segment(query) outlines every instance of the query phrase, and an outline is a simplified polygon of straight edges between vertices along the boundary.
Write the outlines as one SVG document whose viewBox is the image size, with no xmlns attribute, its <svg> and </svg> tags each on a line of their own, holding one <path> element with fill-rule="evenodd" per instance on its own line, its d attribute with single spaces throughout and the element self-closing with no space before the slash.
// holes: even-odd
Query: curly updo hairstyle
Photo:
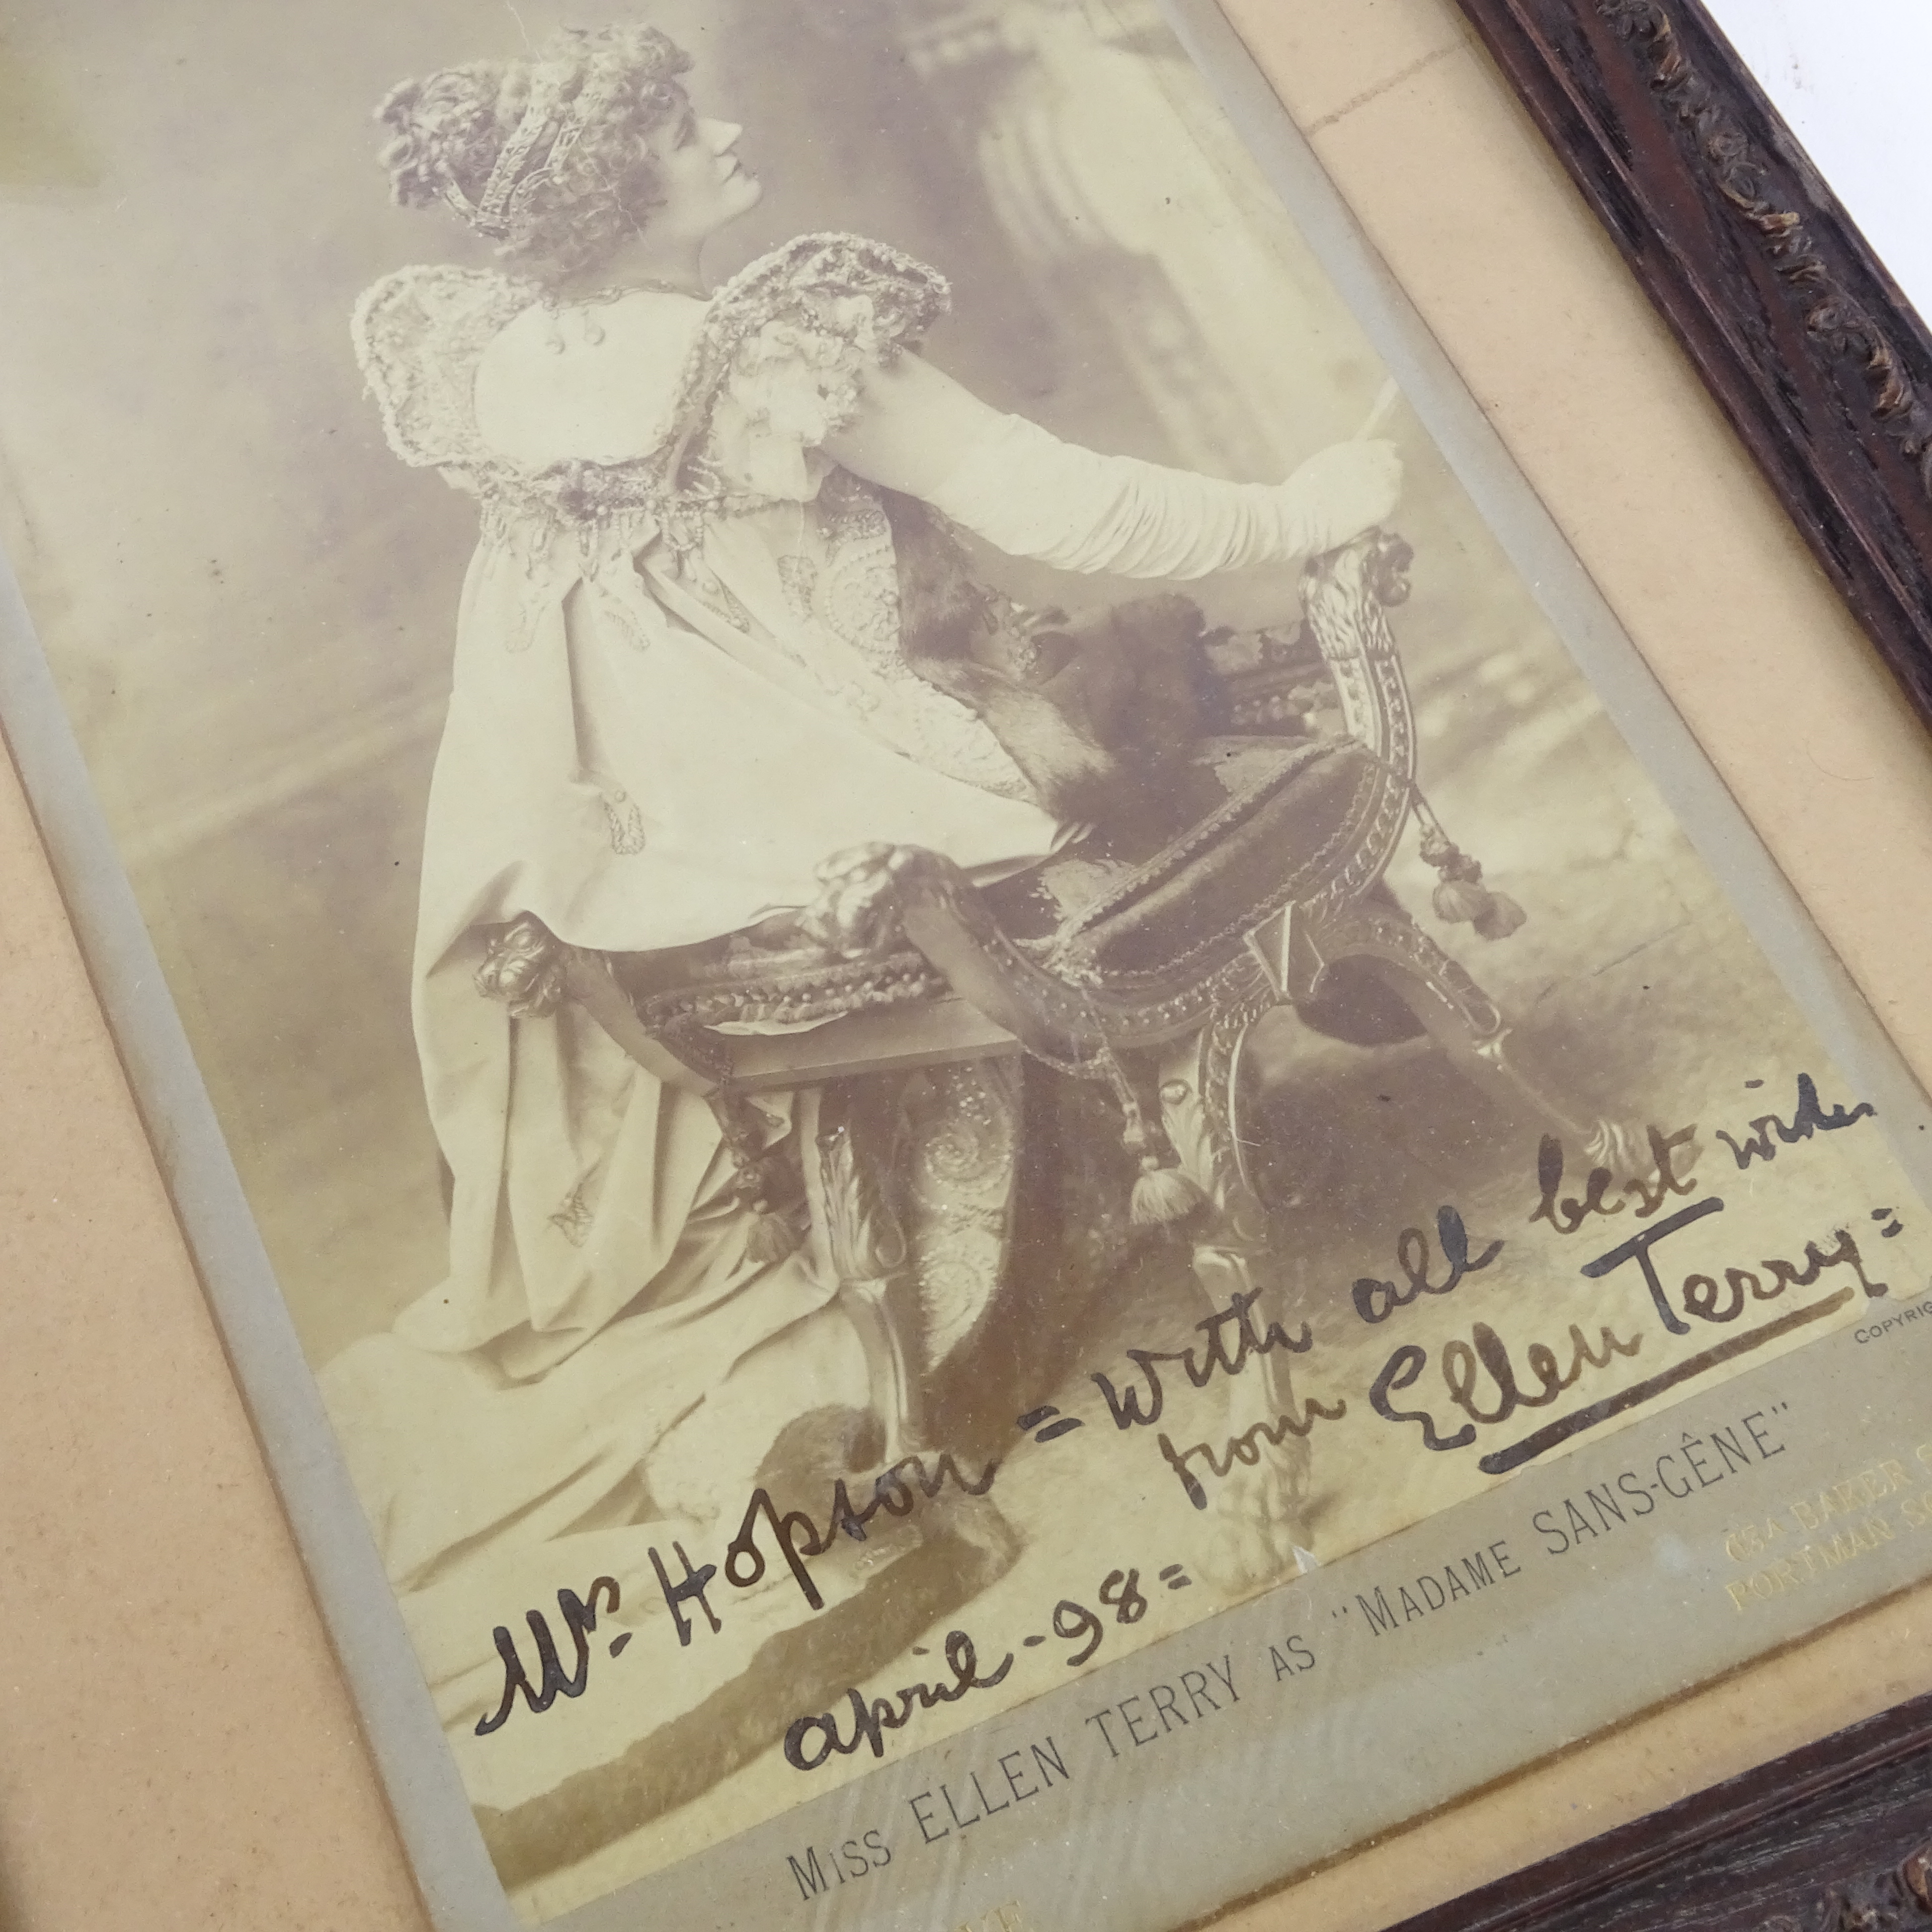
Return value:
<svg viewBox="0 0 1932 1932">
<path fill-rule="evenodd" d="M 545 264 L 560 274 L 593 267 L 640 229 L 662 197 L 648 142 L 652 133 L 687 107 L 679 76 L 690 68 L 690 58 L 654 27 L 626 25 L 560 32 L 526 58 L 468 62 L 398 86 L 382 100 L 376 116 L 394 135 L 381 152 L 396 202 L 406 206 L 448 205 L 508 258 Z"/>
</svg>

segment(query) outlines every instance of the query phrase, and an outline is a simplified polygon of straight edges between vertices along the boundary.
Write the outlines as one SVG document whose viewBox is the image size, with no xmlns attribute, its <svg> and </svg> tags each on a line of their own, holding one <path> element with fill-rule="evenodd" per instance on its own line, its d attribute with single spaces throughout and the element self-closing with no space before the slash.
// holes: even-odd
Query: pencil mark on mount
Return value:
<svg viewBox="0 0 1932 1932">
<path fill-rule="evenodd" d="M 1352 97 L 1337 107 L 1310 123 L 1304 131 L 1304 138 L 1310 138 L 1390 91 L 1403 85 L 1444 58 L 1460 50 L 1460 41 L 1453 41 L 1415 59 L 1391 76 Z"/>
<path fill-rule="evenodd" d="M 1796 1080 L 1797 1100 L 1792 1118 L 1787 1122 L 1771 1113 L 1749 1121 L 1750 1132 L 1741 1141 L 1721 1129 L 1716 1134 L 1729 1148 L 1738 1169 L 1748 1168 L 1754 1160 L 1771 1163 L 1778 1151 L 1772 1136 L 1786 1146 L 1809 1140 L 1816 1132 L 1838 1132 L 1876 1114 L 1876 1108 L 1868 1102 L 1859 1102 L 1848 1111 L 1841 1103 L 1827 1112 L 1822 1108 L 1811 1076 L 1801 1072 Z"/>
</svg>

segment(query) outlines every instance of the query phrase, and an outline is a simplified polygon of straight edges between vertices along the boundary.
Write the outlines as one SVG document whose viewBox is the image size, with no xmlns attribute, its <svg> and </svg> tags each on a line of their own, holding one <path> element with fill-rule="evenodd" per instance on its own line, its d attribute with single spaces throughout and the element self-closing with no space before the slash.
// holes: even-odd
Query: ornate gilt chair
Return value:
<svg viewBox="0 0 1932 1932">
<path fill-rule="evenodd" d="M 574 998 L 649 1071 L 709 1095 L 738 1161 L 740 1197 L 763 1216 L 766 1252 L 778 1254 L 810 1220 L 866 1347 L 886 1463 L 928 1444 L 920 1399 L 928 1366 L 892 1175 L 904 1154 L 903 1117 L 867 1101 L 868 1077 L 915 1067 L 1023 1054 L 1110 1093 L 1135 1162 L 1132 1220 L 1174 1225 L 1190 1242 L 1193 1273 L 1216 1310 L 1264 1285 L 1270 1222 L 1244 1140 L 1244 1042 L 1262 1015 L 1286 1005 L 1323 1030 L 1365 1041 L 1429 1033 L 1468 1075 L 1600 1160 L 1616 1157 L 1617 1130 L 1570 1119 L 1512 1063 L 1508 1024 L 1498 1006 L 1396 902 L 1382 878 L 1411 820 L 1436 872 L 1436 916 L 1499 939 L 1524 916 L 1450 841 L 1417 789 L 1414 720 L 1388 613 L 1407 597 L 1408 545 L 1376 532 L 1308 566 L 1300 630 L 1210 640 L 1200 646 L 1210 728 L 1190 754 L 1206 808 L 1150 850 L 1108 850 L 1103 836 L 1042 866 L 1024 887 L 980 890 L 944 856 L 913 848 L 872 847 L 828 860 L 820 902 L 795 923 L 676 955 L 595 956 L 563 946 L 529 919 L 499 934 L 478 984 L 527 1012 Z M 1220 1485 L 1222 1582 L 1240 1587 L 1294 1567 L 1306 1446 L 1293 1434 Z M 804 1174 L 788 1177 L 760 1148 L 749 1099 L 778 1087 L 804 1090 Z M 1232 1435 L 1274 1419 L 1293 1399 L 1268 1357 L 1230 1384 Z M 719 1033 L 752 1023 L 804 1030 Z"/>
</svg>

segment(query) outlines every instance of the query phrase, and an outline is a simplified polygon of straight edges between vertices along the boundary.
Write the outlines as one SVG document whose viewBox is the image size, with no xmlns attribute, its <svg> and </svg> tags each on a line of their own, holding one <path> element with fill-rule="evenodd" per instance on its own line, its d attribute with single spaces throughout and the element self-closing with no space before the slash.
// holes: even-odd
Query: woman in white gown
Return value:
<svg viewBox="0 0 1932 1932">
<path fill-rule="evenodd" d="M 1387 517 L 1400 481 L 1393 450 L 1366 442 L 1323 452 L 1280 487 L 1232 484 L 1076 448 L 978 401 L 915 352 L 949 298 L 941 276 L 884 246 L 843 235 L 803 237 L 710 292 L 700 269 L 705 238 L 758 200 L 729 125 L 696 117 L 679 81 L 686 58 L 651 28 L 562 34 L 530 59 L 460 67 L 397 89 L 382 108 L 398 198 L 447 205 L 530 274 L 407 268 L 370 289 L 356 310 L 356 341 L 395 450 L 478 497 L 482 536 L 462 594 L 453 691 L 425 834 L 414 1011 L 429 1106 L 453 1181 L 448 1279 L 328 1370 L 326 1393 L 448 1721 L 490 1702 L 489 1625 L 541 1597 L 545 1544 L 601 1525 L 736 1518 L 759 1456 L 797 1402 L 864 1404 L 865 1359 L 808 1246 L 773 1263 L 751 1249 L 727 1148 L 703 1098 L 653 1078 L 574 1006 L 520 1018 L 475 985 L 490 930 L 529 914 L 573 946 L 635 953 L 717 938 L 811 902 L 826 857 L 868 840 L 930 848 L 986 880 L 1037 862 L 1069 834 L 985 722 L 911 668 L 902 649 L 892 536 L 876 487 L 914 495 L 1002 549 L 1066 568 L 1179 579 L 1330 548 Z M 784 1096 L 761 1102 L 772 1144 L 793 1130 Z"/>
</svg>

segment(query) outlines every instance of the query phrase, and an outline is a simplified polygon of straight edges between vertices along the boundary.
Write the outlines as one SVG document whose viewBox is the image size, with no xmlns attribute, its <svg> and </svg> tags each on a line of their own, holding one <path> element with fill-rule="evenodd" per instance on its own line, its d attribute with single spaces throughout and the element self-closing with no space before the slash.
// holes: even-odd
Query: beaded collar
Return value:
<svg viewBox="0 0 1932 1932">
<path fill-rule="evenodd" d="M 547 302 L 537 284 L 496 272 L 445 266 L 404 268 L 374 285 L 358 302 L 352 326 L 359 362 L 380 405 L 389 445 L 406 464 L 434 467 L 483 502 L 487 526 L 501 532 L 520 518 L 577 531 L 587 540 L 615 519 L 654 520 L 675 550 L 694 547 L 707 517 L 757 508 L 765 501 L 732 488 L 704 448 L 713 408 L 742 349 L 760 332 L 779 323 L 836 353 L 866 348 L 885 362 L 916 344 L 950 304 L 945 278 L 889 245 L 844 233 L 803 236 L 752 262 L 725 281 L 706 302 L 661 430 L 648 453 L 614 463 L 572 460 L 530 472 L 488 449 L 476 429 L 472 398 L 476 367 L 488 343 L 512 320 Z M 637 291 L 637 285 L 578 300 L 572 307 L 602 306 Z"/>
</svg>

